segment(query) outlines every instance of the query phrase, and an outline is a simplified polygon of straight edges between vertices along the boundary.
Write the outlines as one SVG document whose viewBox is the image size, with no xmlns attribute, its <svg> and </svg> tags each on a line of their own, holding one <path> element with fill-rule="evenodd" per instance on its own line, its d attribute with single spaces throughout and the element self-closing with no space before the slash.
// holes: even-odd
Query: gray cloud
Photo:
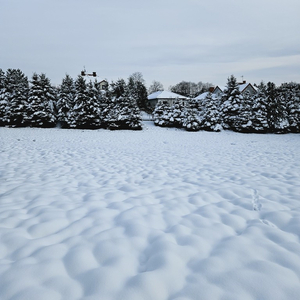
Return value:
<svg viewBox="0 0 300 300">
<path fill-rule="evenodd" d="M 66 72 L 75 77 L 84 66 L 91 71 L 97 71 L 102 78 L 113 80 L 121 77 L 126 78 L 133 72 L 141 71 L 149 85 L 154 80 L 159 80 L 167 87 L 181 80 L 208 81 L 223 85 L 230 74 L 237 72 L 236 76 L 249 74 L 249 81 L 259 82 L 263 77 L 273 79 L 277 84 L 289 80 L 300 81 L 300 63 L 299 59 L 300 43 L 298 37 L 300 2 L 295 0 L 277 1 L 266 0 L 263 2 L 256 0 L 237 1 L 233 0 L 224 1 L 220 0 L 203 1 L 195 0 L 179 1 L 169 0 L 161 1 L 113 0 L 109 1 L 89 0 L 85 1 L 73 0 L 54 1 L 22 0 L 0 1 L 0 37 L 1 41 L 0 64 L 1 69 L 20 68 L 29 76 L 34 72 L 45 72 L 55 84 L 60 82 Z"/>
</svg>

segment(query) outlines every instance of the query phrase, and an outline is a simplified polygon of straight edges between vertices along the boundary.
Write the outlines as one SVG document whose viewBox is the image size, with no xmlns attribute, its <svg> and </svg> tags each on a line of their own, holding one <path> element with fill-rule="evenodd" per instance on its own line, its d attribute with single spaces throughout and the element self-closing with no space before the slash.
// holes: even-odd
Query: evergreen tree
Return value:
<svg viewBox="0 0 300 300">
<path fill-rule="evenodd" d="M 137 105 L 138 106 L 140 110 L 149 111 L 149 108 L 147 104 L 147 98 L 148 94 L 147 93 L 147 89 L 145 86 L 145 81 L 143 78 L 142 74 L 139 72 L 134 72 L 128 79 L 127 87 L 128 89 L 129 97 L 136 101 Z"/>
<path fill-rule="evenodd" d="M 29 86 L 28 79 L 23 72 L 19 69 L 8 69 L 6 73 L 5 82 L 5 94 L 4 98 L 8 105 L 7 115 L 6 119 L 8 125 L 15 127 L 16 126 L 26 126 L 26 113 L 28 106 L 28 96 Z"/>
<path fill-rule="evenodd" d="M 267 132 L 269 128 L 268 121 L 267 99 L 266 92 L 266 86 L 262 81 L 258 87 L 257 93 L 252 97 L 253 107 L 252 105 L 251 123 L 252 131 L 262 133 Z"/>
<path fill-rule="evenodd" d="M 142 130 L 142 121 L 139 108 L 138 107 L 135 100 L 128 96 L 128 92 L 125 92 L 124 96 L 116 97 L 113 98 L 109 106 L 108 119 L 107 121 L 108 125 L 107 127 L 112 130 L 121 129 Z"/>
<path fill-rule="evenodd" d="M 87 84 L 85 80 L 82 76 L 78 76 L 75 82 L 75 94 L 74 105 L 70 111 L 69 118 L 70 122 L 69 123 L 71 128 L 94 129 L 99 128 L 101 123 L 100 116 L 100 107 L 96 97 L 94 96 L 95 92 L 93 88 L 93 84 L 91 83 Z"/>
<path fill-rule="evenodd" d="M 110 86 L 109 85 L 109 90 L 111 97 L 120 98 L 118 97 L 124 96 L 124 95 L 126 91 L 126 83 L 124 79 L 119 79 L 115 82 L 112 82 Z"/>
<path fill-rule="evenodd" d="M 219 131 L 223 129 L 221 124 L 222 124 L 220 108 L 220 100 L 218 99 L 213 99 L 211 93 L 208 93 L 204 102 L 204 106 L 203 119 L 201 124 L 201 128 L 208 131 Z"/>
<path fill-rule="evenodd" d="M 287 118 L 285 114 L 283 103 L 280 102 L 280 99 L 278 91 L 274 83 L 270 82 L 268 82 L 266 91 L 267 99 L 268 125 L 271 132 L 282 132 L 287 130 L 288 124 Z"/>
<path fill-rule="evenodd" d="M 188 102 L 186 105 L 184 113 L 184 117 L 182 123 L 182 127 L 186 129 L 188 131 L 199 131 L 201 127 L 201 120 L 198 109 L 194 107 L 193 102 Z"/>
<path fill-rule="evenodd" d="M 163 101 L 159 100 L 153 112 L 153 114 L 154 124 L 157 126 L 165 127 L 169 127 L 171 126 L 170 119 L 171 115 L 172 117 L 171 108 L 168 102 L 167 101 Z"/>
<path fill-rule="evenodd" d="M 53 127 L 56 123 L 56 119 L 54 109 L 54 104 L 56 101 L 56 92 L 53 86 L 52 87 L 50 81 L 45 74 L 39 75 L 35 73 L 33 75 L 29 92 L 27 113 L 26 114 L 26 123 L 31 126 L 36 127 Z"/>
<path fill-rule="evenodd" d="M 183 125 L 185 119 L 185 115 L 186 111 L 182 101 L 178 100 L 176 100 L 170 109 L 170 111 L 168 115 L 169 117 L 169 125 L 170 127 L 174 127 L 181 128 Z"/>
<path fill-rule="evenodd" d="M 281 104 L 282 102 L 284 109 L 284 113 L 283 113 L 287 120 L 289 125 L 288 126 L 288 130 L 292 132 L 300 132 L 300 84 L 294 83 L 295 82 L 291 82 L 289 83 L 285 83 L 280 86 L 278 92 L 279 90 L 279 100 Z"/>
<path fill-rule="evenodd" d="M 240 108 L 239 112 L 238 119 L 239 120 L 237 125 L 236 130 L 240 132 L 251 132 L 252 130 L 252 117 L 253 111 L 252 113 L 253 105 L 253 101 L 251 95 L 247 92 L 242 95 L 240 95 L 241 102 L 240 104 Z"/>
<path fill-rule="evenodd" d="M 237 130 L 240 126 L 241 121 L 240 118 L 240 113 L 242 104 L 242 100 L 236 79 L 232 74 L 228 79 L 228 80 L 225 92 L 224 90 L 224 95 L 222 98 L 222 112 L 224 124 L 225 129 Z"/>
<path fill-rule="evenodd" d="M 5 95 L 5 80 L 6 80 L 4 71 L 0 68 L 0 126 L 5 126 L 8 122 L 8 104 Z"/>
<path fill-rule="evenodd" d="M 57 118 L 60 123 L 62 128 L 66 128 L 70 127 L 70 114 L 74 106 L 75 96 L 75 86 L 73 78 L 72 78 L 68 75 L 66 75 L 62 82 L 61 87 L 60 85 L 58 93 L 57 110 Z"/>
</svg>

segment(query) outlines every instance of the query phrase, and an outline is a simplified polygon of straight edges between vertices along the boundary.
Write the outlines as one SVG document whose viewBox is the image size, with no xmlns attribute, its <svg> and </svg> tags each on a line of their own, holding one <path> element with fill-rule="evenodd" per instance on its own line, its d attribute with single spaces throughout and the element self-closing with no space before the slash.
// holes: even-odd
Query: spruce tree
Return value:
<svg viewBox="0 0 300 300">
<path fill-rule="evenodd" d="M 217 132 L 223 129 L 221 124 L 222 124 L 220 108 L 220 101 L 219 99 L 215 99 L 213 98 L 211 93 L 208 93 L 204 102 L 203 115 L 203 117 L 201 125 L 201 129 L 203 129 L 207 131 L 217 131 Z"/>
<path fill-rule="evenodd" d="M 153 114 L 154 124 L 157 126 L 165 127 L 169 127 L 171 126 L 170 119 L 171 115 L 172 117 L 171 108 L 168 102 L 166 101 L 159 100 L 153 112 Z"/>
<path fill-rule="evenodd" d="M 82 76 L 78 76 L 75 82 L 75 94 L 74 105 L 70 111 L 69 118 L 70 122 L 69 123 L 71 128 L 95 129 L 100 127 L 100 113 L 99 104 L 95 95 L 93 84 L 91 82 L 87 84 L 85 80 Z"/>
<path fill-rule="evenodd" d="M 136 101 L 137 105 L 140 110 L 149 111 L 149 108 L 147 104 L 147 99 L 148 95 L 147 93 L 147 89 L 145 86 L 145 80 L 143 79 L 143 75 L 139 72 L 134 72 L 128 79 L 127 87 L 128 89 L 128 96 L 132 99 Z"/>
<path fill-rule="evenodd" d="M 252 130 L 252 117 L 253 103 L 251 95 L 247 92 L 242 95 L 240 95 L 241 102 L 239 111 L 238 120 L 239 120 L 237 125 L 236 130 L 240 132 L 251 132 Z"/>
<path fill-rule="evenodd" d="M 58 93 L 57 110 L 57 118 L 62 128 L 69 128 L 71 123 L 70 118 L 70 114 L 74 105 L 75 97 L 75 86 L 73 78 L 72 78 L 68 75 L 66 75 L 62 82 L 61 87 L 60 85 Z"/>
<path fill-rule="evenodd" d="M 5 75 L 4 71 L 0 68 L 0 126 L 6 126 L 4 125 L 8 124 L 8 105 L 7 100 L 5 96 Z"/>
<path fill-rule="evenodd" d="M 193 103 L 189 102 L 188 102 L 185 107 L 184 110 L 182 122 L 182 127 L 186 129 L 188 131 L 199 131 L 201 127 L 201 121 L 200 117 L 199 112 L 194 106 Z"/>
<path fill-rule="evenodd" d="M 253 102 L 251 118 L 251 123 L 252 131 L 255 132 L 264 133 L 268 131 L 269 130 L 268 119 L 267 101 L 266 90 L 266 86 L 262 81 L 258 87 L 257 93 L 252 96 L 252 102 Z"/>
<path fill-rule="evenodd" d="M 112 130 L 121 129 L 142 130 L 142 121 L 139 109 L 134 99 L 130 98 L 126 92 L 124 96 L 116 97 L 113 98 L 109 107 L 109 111 L 107 117 L 107 123 L 108 123 L 107 127 Z"/>
<path fill-rule="evenodd" d="M 185 119 L 185 115 L 186 111 L 182 101 L 178 100 L 175 100 L 174 104 L 171 106 L 169 114 L 169 125 L 170 127 L 174 127 L 181 128 L 183 125 Z"/>
<path fill-rule="evenodd" d="M 266 90 L 267 100 L 268 124 L 269 128 L 271 132 L 283 132 L 287 130 L 288 125 L 287 116 L 286 116 L 283 104 L 280 100 L 278 89 L 276 87 L 274 83 L 268 81 Z"/>
<path fill-rule="evenodd" d="M 282 84 L 279 88 L 279 95 L 280 103 L 283 103 L 284 115 L 285 115 L 289 125 L 288 126 L 288 130 L 292 132 L 300 132 L 300 84 L 295 83 L 293 82 L 289 82 L 291 83 L 286 83 Z"/>
<path fill-rule="evenodd" d="M 14 127 L 19 126 L 26 126 L 26 114 L 28 106 L 28 98 L 29 84 L 27 76 L 19 69 L 8 69 L 6 73 L 5 82 L 5 100 L 8 106 L 7 117 L 7 124 Z"/>
<path fill-rule="evenodd" d="M 70 110 L 69 116 L 69 120 L 70 128 L 80 128 L 84 127 L 85 123 L 85 112 L 84 107 L 86 102 L 88 101 L 87 88 L 86 82 L 83 76 L 79 75 L 76 80 L 75 83 L 75 93 L 74 104 L 72 108 Z"/>
<path fill-rule="evenodd" d="M 242 104 L 242 100 L 236 79 L 232 74 L 228 79 L 228 80 L 225 92 L 224 90 L 224 95 L 222 98 L 222 110 L 223 118 L 225 129 L 237 130 L 240 126 L 240 113 Z"/>
<path fill-rule="evenodd" d="M 26 116 L 26 120 L 28 125 L 35 127 L 54 127 L 56 124 L 56 118 L 54 109 L 54 105 L 56 101 L 56 92 L 55 88 L 51 84 L 49 78 L 47 78 L 45 74 L 37 75 L 39 74 L 34 73 L 32 77 L 29 93 L 28 102 L 28 106 Z"/>
</svg>

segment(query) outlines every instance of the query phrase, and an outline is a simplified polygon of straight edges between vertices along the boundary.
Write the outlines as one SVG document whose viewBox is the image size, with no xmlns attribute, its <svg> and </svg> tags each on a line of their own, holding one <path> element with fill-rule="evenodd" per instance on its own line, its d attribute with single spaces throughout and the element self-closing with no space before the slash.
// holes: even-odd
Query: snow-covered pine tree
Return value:
<svg viewBox="0 0 300 300">
<path fill-rule="evenodd" d="M 92 129 L 96 129 L 100 127 L 100 109 L 97 97 L 95 95 L 95 91 L 92 83 L 91 82 L 87 84 L 84 78 L 80 74 L 75 82 L 75 94 L 74 105 L 71 110 L 69 115 L 70 125 L 71 128 Z"/>
<path fill-rule="evenodd" d="M 54 109 L 54 105 L 56 101 L 56 92 L 55 88 L 51 84 L 49 78 L 47 78 L 45 74 L 37 75 L 39 74 L 34 73 L 32 77 L 29 93 L 28 102 L 28 106 L 26 116 L 26 121 L 29 126 L 38 127 L 54 127 L 56 124 L 56 118 Z"/>
<path fill-rule="evenodd" d="M 284 132 L 288 129 L 288 124 L 287 117 L 285 113 L 283 103 L 280 102 L 280 98 L 279 95 L 278 90 L 275 84 L 271 82 L 268 82 L 266 91 L 267 97 L 267 101 L 268 121 L 268 125 L 271 132 Z"/>
<path fill-rule="evenodd" d="M 153 114 L 154 124 L 157 126 L 165 127 L 169 127 L 171 126 L 170 119 L 171 115 L 172 117 L 171 108 L 168 102 L 166 101 L 159 100 L 153 112 Z"/>
<path fill-rule="evenodd" d="M 139 72 L 134 72 L 128 79 L 127 87 L 128 91 L 128 96 L 134 100 L 135 100 L 139 109 L 144 111 L 149 112 L 149 108 L 147 104 L 147 98 L 148 94 L 147 93 L 147 89 L 145 86 L 145 80 L 143 79 L 143 75 Z"/>
<path fill-rule="evenodd" d="M 257 92 L 257 93 L 252 96 L 252 101 L 253 105 L 252 106 L 251 123 L 251 127 L 253 132 L 264 133 L 268 131 L 269 130 L 268 121 L 267 101 L 266 90 L 266 85 L 262 82 L 258 85 Z"/>
<path fill-rule="evenodd" d="M 201 127 L 201 120 L 198 109 L 195 107 L 193 102 L 187 102 L 185 106 L 184 111 L 182 115 L 184 116 L 182 120 L 182 127 L 186 129 L 188 131 L 199 131 Z"/>
<path fill-rule="evenodd" d="M 237 130 L 240 126 L 240 113 L 242 102 L 242 100 L 238 86 L 238 84 L 236 79 L 232 74 L 228 79 L 228 80 L 225 92 L 224 90 L 224 95 L 222 98 L 222 104 L 221 109 L 223 117 L 224 124 L 224 128 L 226 129 Z"/>
<path fill-rule="evenodd" d="M 207 131 L 215 131 L 217 132 L 222 130 L 223 129 L 220 109 L 220 100 L 216 98 L 213 98 L 211 93 L 208 93 L 204 102 L 203 118 L 201 124 L 201 129 L 203 129 Z"/>
<path fill-rule="evenodd" d="M 8 104 L 5 95 L 5 73 L 0 67 L 0 126 L 5 126 L 8 122 Z"/>
<path fill-rule="evenodd" d="M 186 110 L 184 104 L 179 100 L 175 100 L 174 104 L 171 106 L 169 114 L 168 113 L 169 119 L 169 126 L 172 127 L 181 128 L 183 125 L 184 121 L 186 118 Z"/>
<path fill-rule="evenodd" d="M 242 95 L 240 95 L 241 102 L 240 104 L 240 108 L 238 117 L 239 121 L 237 125 L 236 130 L 240 132 L 248 132 L 248 133 L 252 131 L 252 122 L 251 118 L 252 116 L 253 103 L 251 95 L 247 92 L 246 92 Z"/>
<path fill-rule="evenodd" d="M 19 69 L 9 69 L 6 71 L 5 84 L 5 102 L 6 100 L 8 105 L 7 118 L 7 124 L 14 127 L 19 126 L 26 126 L 26 113 L 28 106 L 28 98 L 29 84 L 27 76 Z"/>
<path fill-rule="evenodd" d="M 108 129 L 113 130 L 121 129 L 140 130 L 142 129 L 142 121 L 139 108 L 138 107 L 135 100 L 130 97 L 126 91 L 123 96 L 113 98 L 109 107 L 109 111 L 107 117 L 107 125 Z"/>
<path fill-rule="evenodd" d="M 284 109 L 284 115 L 285 115 L 289 125 L 288 126 L 288 130 L 295 133 L 300 131 L 300 84 L 298 84 L 294 82 L 289 82 L 291 83 L 285 83 L 280 86 L 278 90 L 279 91 L 279 95 L 280 103 L 283 103 Z"/>
<path fill-rule="evenodd" d="M 109 87 L 108 91 L 111 97 L 120 98 L 118 97 L 124 96 L 124 95 L 126 91 L 126 83 L 124 79 L 119 79 L 115 82 L 112 82 L 109 86 Z"/>
<path fill-rule="evenodd" d="M 60 121 L 60 126 L 63 128 L 69 128 L 70 126 L 70 121 L 69 117 L 73 107 L 74 107 L 75 95 L 75 86 L 73 78 L 71 77 L 67 74 L 63 80 L 61 86 L 59 87 L 57 105 L 56 104 L 57 110 L 57 118 L 59 123 Z"/>
</svg>

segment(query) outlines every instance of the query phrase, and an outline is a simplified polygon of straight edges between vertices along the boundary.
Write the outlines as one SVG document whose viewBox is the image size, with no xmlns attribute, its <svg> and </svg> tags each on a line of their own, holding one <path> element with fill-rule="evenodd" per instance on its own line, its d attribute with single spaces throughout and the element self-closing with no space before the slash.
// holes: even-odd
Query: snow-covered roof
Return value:
<svg viewBox="0 0 300 300">
<path fill-rule="evenodd" d="M 167 91 L 158 91 L 153 93 L 148 96 L 148 100 L 159 99 L 178 99 L 176 98 L 183 99 L 187 99 L 187 97 L 171 92 Z"/>
<path fill-rule="evenodd" d="M 249 83 L 241 83 L 243 84 L 238 84 L 238 88 L 240 92 L 243 92 L 248 86 L 249 85 L 252 87 L 254 88 L 252 89 L 256 90 L 255 87 L 253 87 L 253 85 Z M 222 92 L 226 89 L 225 85 L 224 87 L 222 86 L 218 86 L 213 90 L 215 91 L 218 87 Z"/>
<path fill-rule="evenodd" d="M 205 99 L 209 92 L 206 92 L 202 93 L 196 97 L 194 98 L 197 100 L 201 100 Z"/>
<path fill-rule="evenodd" d="M 207 96 L 209 93 L 210 92 L 205 92 L 203 93 L 202 93 L 196 97 L 194 98 L 197 100 L 205 100 Z M 216 95 L 212 94 L 211 95 L 212 99 L 216 99 L 217 97 Z"/>
</svg>

